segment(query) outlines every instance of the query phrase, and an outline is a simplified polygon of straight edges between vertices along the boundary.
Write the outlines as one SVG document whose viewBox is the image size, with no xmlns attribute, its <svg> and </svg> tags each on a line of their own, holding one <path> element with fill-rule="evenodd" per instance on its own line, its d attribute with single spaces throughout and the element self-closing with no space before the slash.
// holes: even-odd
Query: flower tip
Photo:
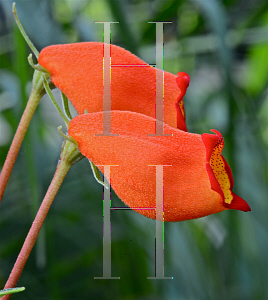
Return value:
<svg viewBox="0 0 268 300">
<path fill-rule="evenodd" d="M 251 210 L 247 202 L 237 195 L 232 191 L 234 184 L 231 168 L 230 167 L 221 153 L 223 149 L 224 143 L 223 137 L 220 132 L 214 129 L 209 130 L 217 135 L 204 133 L 201 137 L 206 149 L 206 168 L 209 178 L 211 185 L 211 189 L 217 192 L 221 196 L 222 200 L 222 204 L 225 208 L 239 210 L 246 212 Z"/>
<path fill-rule="evenodd" d="M 213 129 L 209 130 L 214 133 L 216 133 L 217 136 L 221 138 L 222 138 L 222 134 L 217 130 Z"/>
<path fill-rule="evenodd" d="M 187 81 L 189 86 L 190 81 L 190 77 L 187 73 L 183 72 L 179 72 L 177 73 L 178 77 L 177 80 L 181 80 L 182 78 L 186 83 Z"/>
<path fill-rule="evenodd" d="M 233 199 L 231 203 L 230 204 L 226 203 L 223 203 L 223 204 L 226 208 L 238 210 L 246 212 L 251 211 L 251 209 L 247 202 L 243 199 L 232 192 Z"/>
<path fill-rule="evenodd" d="M 176 79 L 176 81 L 178 86 L 181 90 L 181 94 L 179 98 L 182 99 L 185 94 L 188 87 L 190 83 L 190 77 L 187 73 L 183 72 L 181 72 L 177 73 L 178 77 Z"/>
</svg>

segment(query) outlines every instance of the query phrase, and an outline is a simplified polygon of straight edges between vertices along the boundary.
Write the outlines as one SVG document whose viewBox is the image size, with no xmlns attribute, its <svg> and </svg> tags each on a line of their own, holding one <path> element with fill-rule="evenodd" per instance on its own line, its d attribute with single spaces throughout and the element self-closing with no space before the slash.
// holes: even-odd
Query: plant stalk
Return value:
<svg viewBox="0 0 268 300">
<path fill-rule="evenodd" d="M 47 214 L 54 199 L 66 175 L 70 169 L 72 165 L 82 159 L 83 157 L 77 148 L 77 146 L 72 143 L 68 141 L 64 141 L 62 146 L 61 157 L 58 164 L 56 171 L 49 187 L 32 225 L 13 268 L 4 289 L 10 288 L 14 288 L 22 272 L 28 258 L 34 245 Z M 10 294 L 2 297 L 1 300 L 8 300 L 11 296 Z"/>
<path fill-rule="evenodd" d="M 43 85 L 42 73 L 39 71 L 35 71 L 33 79 L 33 85 L 30 97 L 28 101 L 25 109 L 16 132 L 10 148 L 6 159 L 0 175 L 0 204 L 7 184 L 16 159 L 23 140 L 31 120 L 36 108 L 45 92 Z"/>
</svg>

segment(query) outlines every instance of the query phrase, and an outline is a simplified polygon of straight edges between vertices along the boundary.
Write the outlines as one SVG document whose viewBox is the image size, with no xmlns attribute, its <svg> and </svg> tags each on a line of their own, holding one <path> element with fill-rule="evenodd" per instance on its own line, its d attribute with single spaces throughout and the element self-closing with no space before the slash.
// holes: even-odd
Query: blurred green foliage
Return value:
<svg viewBox="0 0 268 300">
<path fill-rule="evenodd" d="M 143 58 L 147 63 L 155 63 L 155 26 L 147 21 L 173 21 L 164 27 L 165 70 L 174 73 L 181 71 L 188 72 L 192 80 L 185 99 L 188 131 L 198 133 L 209 132 L 210 128 L 218 129 L 225 138 L 224 155 L 232 168 L 235 181 L 234 191 L 249 203 L 253 212 L 228 211 L 193 221 L 165 224 L 165 276 L 173 276 L 173 280 L 148 280 L 146 276 L 154 276 L 154 222 L 132 211 L 111 211 L 112 245 L 112 276 L 120 276 L 121 280 L 94 280 L 94 276 L 102 276 L 102 187 L 95 182 L 88 162 L 84 159 L 71 169 L 52 206 L 36 244 L 18 283 L 26 287 L 24 292 L 13 295 L 11 299 L 51 299 L 55 300 L 68 299 L 160 299 L 181 300 L 224 299 L 263 300 L 268 299 L 268 217 L 267 185 L 268 181 L 267 152 L 268 144 L 268 101 L 267 94 L 268 72 L 268 0 L 168 0 L 164 1 L 156 0 L 17 0 L 16 5 L 19 17 L 31 39 L 39 50 L 48 45 L 53 44 L 86 41 L 102 41 L 103 27 L 93 21 L 121 21 L 111 27 L 111 42 L 124 47 Z M 3 288 L 42 199 L 53 176 L 59 156 L 62 139 L 56 128 L 63 123 L 48 98 L 44 96 L 31 123 L 30 128 L 20 152 L 0 207 L 0 289 Z M 11 10 L 12 1 L 0 0 L 0 167 L 2 166 L 28 97 L 33 71 L 26 60 L 30 51 L 16 27 Z M 112 192 L 112 206 L 122 206 L 121 201 Z"/>
</svg>

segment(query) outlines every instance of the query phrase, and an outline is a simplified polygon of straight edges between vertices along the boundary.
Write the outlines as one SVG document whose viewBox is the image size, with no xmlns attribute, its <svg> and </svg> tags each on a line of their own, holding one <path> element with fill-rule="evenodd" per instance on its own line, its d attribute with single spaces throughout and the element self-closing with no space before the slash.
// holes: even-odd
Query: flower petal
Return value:
<svg viewBox="0 0 268 300">
<path fill-rule="evenodd" d="M 183 98 L 185 94 L 190 82 L 190 78 L 189 75 L 183 72 L 181 72 L 177 73 L 178 77 L 176 79 L 177 84 L 181 91 L 180 95 L 178 96 L 177 101 L 175 104 L 177 111 L 177 128 L 178 128 L 182 130 L 187 131 L 187 129 L 185 121 L 185 112 L 184 107 Z"/>
<path fill-rule="evenodd" d="M 240 210 L 246 212 L 251 211 L 251 209 L 247 202 L 243 199 L 231 191 L 233 198 L 232 202 L 230 204 L 226 203 L 223 203 L 223 205 L 227 208 L 231 209 Z"/>
<path fill-rule="evenodd" d="M 163 179 L 164 215 L 165 221 L 179 221 L 201 217 L 228 209 L 223 203 L 220 187 L 211 188 L 213 179 L 209 178 L 206 168 L 207 160 L 207 150 L 201 135 L 185 132 L 164 124 L 164 132 L 172 136 L 147 136 L 154 132 L 155 120 L 147 116 L 127 111 L 111 111 L 111 131 L 120 136 L 95 136 L 102 131 L 103 114 L 101 112 L 77 116 L 70 122 L 69 135 L 78 141 L 80 152 L 90 160 L 103 171 L 102 165 L 118 165 L 111 168 L 111 184 L 114 190 L 121 200 L 134 210 L 147 217 L 155 219 L 155 211 L 147 208 L 156 208 L 156 170 L 155 165 L 163 165 Z M 220 185 L 215 178 L 215 184 Z M 211 174 L 215 177 L 213 170 Z"/>
<path fill-rule="evenodd" d="M 79 114 L 84 114 L 85 110 L 89 112 L 96 112 L 103 111 L 103 58 L 104 44 L 95 42 L 80 43 L 48 46 L 42 50 L 39 57 L 39 64 L 46 68 L 50 72 L 52 81 L 70 100 Z M 156 100 L 156 73 L 163 74 L 162 70 L 152 67 L 128 51 L 112 44 L 110 48 L 111 58 L 111 106 L 112 110 L 123 110 L 141 113 L 149 116 L 155 118 Z M 163 105 L 164 113 L 164 123 L 176 128 L 177 124 L 181 130 L 187 130 L 185 122 L 185 116 L 182 99 L 189 84 L 189 76 L 185 73 L 179 73 L 178 77 L 168 72 L 164 72 L 164 101 Z M 177 101 L 180 109 L 178 115 L 174 106 Z"/>
<path fill-rule="evenodd" d="M 249 205 L 241 198 L 236 195 L 232 191 L 234 184 L 232 173 L 230 167 L 223 156 L 221 155 L 224 145 L 224 141 L 221 134 L 215 130 L 210 130 L 217 135 L 207 134 L 202 134 L 202 140 L 205 145 L 206 149 L 206 168 L 210 181 L 212 190 L 216 191 L 222 198 L 222 205 L 230 209 L 236 209 L 244 211 L 249 211 L 250 209 Z"/>
</svg>

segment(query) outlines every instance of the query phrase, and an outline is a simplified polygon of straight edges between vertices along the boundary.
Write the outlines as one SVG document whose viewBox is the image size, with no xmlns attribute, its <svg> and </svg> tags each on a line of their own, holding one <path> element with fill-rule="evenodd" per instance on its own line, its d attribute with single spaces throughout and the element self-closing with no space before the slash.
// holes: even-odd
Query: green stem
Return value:
<svg viewBox="0 0 268 300">
<path fill-rule="evenodd" d="M 64 121 L 68 130 L 69 127 L 69 121 L 68 119 L 62 111 L 57 102 L 50 88 L 47 80 L 46 79 L 45 75 L 43 75 L 44 85 L 44 87 L 47 93 L 57 110 Z"/>
<path fill-rule="evenodd" d="M 53 201 L 63 181 L 71 166 L 83 158 L 82 154 L 79 151 L 75 145 L 68 141 L 64 141 L 61 152 L 61 156 L 55 173 L 51 183 L 40 207 L 33 223 L 27 236 L 25 240 L 22 248 L 17 259 L 9 277 L 4 289 L 10 288 L 14 288 L 21 274 L 29 256 L 34 245 L 41 228 Z M 0 300 L 8 300 L 11 295 L 6 295 Z"/>
<path fill-rule="evenodd" d="M 42 66 L 38 64 L 35 65 L 32 58 L 32 54 L 29 54 L 28 59 L 28 61 L 31 67 L 36 70 L 42 72 L 46 74 L 50 74 L 48 70 Z"/>
<path fill-rule="evenodd" d="M 38 71 L 35 71 L 34 74 L 32 91 L 26 107 L 23 114 L 16 132 L 10 148 L 1 173 L 0 178 L 0 203 L 2 198 L 7 184 L 21 145 L 29 125 L 36 108 L 45 92 L 43 85 L 42 73 Z"/>
<path fill-rule="evenodd" d="M 39 52 L 38 51 L 33 44 L 26 33 L 22 25 L 19 20 L 15 6 L 15 1 L 12 6 L 12 11 L 14 15 L 15 19 L 19 29 L 25 40 L 35 55 L 38 60 L 39 54 Z"/>
<path fill-rule="evenodd" d="M 72 118 L 69 108 L 69 104 L 68 100 L 69 101 L 66 95 L 62 92 L 61 93 L 62 103 L 65 115 L 69 118 L 70 121 Z"/>
<path fill-rule="evenodd" d="M 76 140 L 70 136 L 69 135 L 65 135 L 62 131 L 62 126 L 60 126 L 56 129 L 58 129 L 58 131 L 60 134 L 61 135 L 67 140 L 74 144 L 78 147 L 78 144 Z"/>
</svg>

